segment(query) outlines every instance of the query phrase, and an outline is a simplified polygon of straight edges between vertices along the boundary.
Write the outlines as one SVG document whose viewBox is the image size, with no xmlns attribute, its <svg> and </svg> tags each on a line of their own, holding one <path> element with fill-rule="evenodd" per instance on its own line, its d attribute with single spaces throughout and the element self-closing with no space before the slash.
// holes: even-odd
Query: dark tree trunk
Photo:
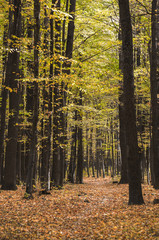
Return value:
<svg viewBox="0 0 159 240">
<path fill-rule="evenodd" d="M 157 1 L 157 143 L 156 141 L 157 149 L 157 158 L 158 156 L 157 165 L 157 169 L 159 166 L 159 1 Z M 158 176 L 158 180 L 159 178 L 159 171 L 157 172 Z"/>
<path fill-rule="evenodd" d="M 31 82 L 27 82 L 26 91 L 26 103 L 27 119 L 28 123 L 29 123 L 26 128 L 25 133 L 27 138 L 25 143 L 24 150 L 24 157 L 22 167 L 23 165 L 23 178 L 26 182 L 28 163 L 29 165 L 29 160 L 30 154 L 29 156 L 30 151 L 30 147 L 32 130 L 31 123 L 32 123 L 33 107 L 33 83 Z M 28 16 L 27 25 L 27 38 L 29 38 L 30 42 L 27 46 L 29 54 L 31 55 L 33 47 L 32 41 L 33 37 L 33 25 L 31 22 L 31 18 L 32 17 Z M 27 68 L 28 74 L 33 75 L 34 70 L 33 64 L 34 66 L 34 60 L 33 60 L 29 58 L 27 60 Z"/>
<path fill-rule="evenodd" d="M 100 171 L 100 161 L 101 155 L 100 157 L 101 148 L 100 150 L 101 146 L 100 131 L 99 127 L 97 127 L 96 132 L 96 164 L 97 178 L 99 177 Z"/>
<path fill-rule="evenodd" d="M 89 143 L 90 147 L 89 150 L 90 162 L 92 169 L 92 177 L 95 177 L 94 160 L 93 147 L 93 128 L 91 128 L 90 135 L 90 145 Z"/>
<path fill-rule="evenodd" d="M 87 172 L 88 178 L 90 176 L 89 169 L 89 143 L 88 145 L 89 139 L 88 141 L 89 128 L 86 128 L 86 140 L 87 144 L 86 149 L 86 162 Z"/>
<path fill-rule="evenodd" d="M 67 59 L 66 60 L 63 65 L 63 72 L 67 74 L 70 74 L 71 68 L 71 63 L 72 63 L 70 59 L 72 59 L 73 54 L 73 50 L 74 32 L 74 28 L 75 28 L 74 24 L 75 18 L 75 14 L 76 0 L 70 0 L 69 13 L 72 17 L 73 18 L 69 17 L 68 30 L 67 32 L 66 49 L 65 55 Z M 77 127 L 76 125 L 73 129 L 72 140 L 71 152 L 71 156 L 70 160 L 69 169 L 68 180 L 73 183 L 75 182 L 75 178 L 76 160 L 76 153 L 77 133 Z M 67 122 L 67 118 L 65 113 L 63 113 L 63 127 L 64 137 L 63 137 L 65 144 L 66 142 L 66 136 Z M 63 107 L 67 106 L 66 105 L 67 97 L 67 84 L 66 86 L 63 82 Z M 65 31 L 64 26 L 63 28 L 63 47 L 65 42 L 64 36 L 65 34 Z M 68 0 L 66 3 L 66 13 L 68 10 Z M 75 120 L 77 116 L 77 111 L 75 111 Z M 65 151 L 64 153 L 64 158 L 65 156 Z M 64 24 L 63 26 L 66 24 L 64 22 Z"/>
<path fill-rule="evenodd" d="M 115 175 L 115 168 L 114 153 L 114 135 L 113 126 L 113 122 L 111 118 L 110 129 L 111 127 L 111 137 L 110 135 L 111 139 L 111 151 L 112 165 L 111 177 L 114 177 Z"/>
<path fill-rule="evenodd" d="M 128 166 L 129 188 L 129 204 L 142 204 L 144 203 L 142 195 L 141 182 L 141 175 L 140 162 L 138 150 L 137 132 L 136 125 L 136 113 L 135 109 L 134 88 L 133 63 L 133 53 L 132 32 L 131 19 L 129 7 L 129 0 L 119 0 L 119 7 L 120 19 L 122 34 L 122 43 L 123 63 L 123 67 L 124 89 L 124 104 L 125 108 L 126 130 L 126 134 L 128 146 Z"/>
<path fill-rule="evenodd" d="M 33 172 L 35 164 L 36 156 L 37 135 L 37 131 L 38 115 L 38 85 L 37 81 L 34 81 L 33 103 L 33 107 L 32 132 L 30 148 L 29 156 L 29 160 L 27 176 L 26 187 L 26 192 L 29 194 L 33 193 L 32 192 Z M 34 77 L 37 78 L 38 78 L 39 74 L 39 54 L 40 34 L 40 4 L 39 0 L 34 0 L 34 17 L 35 21 L 34 30 Z"/>
<path fill-rule="evenodd" d="M 61 68 L 60 59 L 59 57 L 61 53 L 61 20 L 57 19 L 56 18 L 55 25 L 55 53 L 57 61 L 56 59 L 55 62 L 55 70 L 54 74 L 56 77 L 54 84 L 54 97 L 53 95 L 54 102 L 54 106 L 53 125 L 53 160 L 52 179 L 53 181 L 55 186 L 60 186 L 61 170 L 61 161 L 62 159 L 60 157 L 60 141 L 59 137 L 61 132 L 60 131 L 60 114 L 59 116 L 60 108 L 60 96 L 60 87 L 58 81 L 58 76 L 59 76 L 61 72 Z M 59 11 L 60 9 L 60 0 L 58 0 L 57 2 L 56 0 L 56 6 L 55 6 Z"/>
<path fill-rule="evenodd" d="M 72 130 L 72 137 L 71 150 L 71 154 L 69 167 L 68 180 L 69 181 L 72 183 L 75 183 L 75 173 L 76 165 L 76 161 L 77 153 L 76 155 L 77 143 L 77 127 L 76 123 L 77 119 L 77 110 L 75 110 L 75 115 L 74 117 L 75 125 Z"/>
<path fill-rule="evenodd" d="M 66 62 L 64 66 L 65 67 L 65 71 L 67 74 L 71 74 L 70 73 L 71 62 L 70 59 L 72 59 L 73 53 L 73 44 L 74 38 L 75 22 L 74 24 L 75 20 L 75 12 L 76 4 L 76 0 L 70 0 L 70 4 L 69 13 L 72 17 L 73 18 L 69 17 L 68 30 L 67 35 L 66 52 L 66 57 L 70 60 L 66 61 Z"/>
<path fill-rule="evenodd" d="M 44 80 L 43 93 L 43 99 L 42 110 L 43 114 L 42 125 L 42 145 L 41 164 L 41 169 L 40 174 L 41 184 L 42 188 L 46 190 L 50 190 L 50 180 L 49 178 L 50 174 L 50 163 L 51 143 L 51 122 L 50 120 L 51 116 L 51 111 L 50 111 L 49 107 L 49 103 L 50 99 L 49 98 L 49 94 L 48 90 L 50 90 L 46 87 L 46 83 Z M 48 31 L 49 27 L 49 19 L 47 15 L 47 11 L 45 7 L 44 12 L 45 10 L 44 27 L 45 32 L 44 35 L 44 53 L 46 58 L 47 58 L 48 52 L 48 39 L 49 35 Z M 44 77 L 48 76 L 47 75 L 45 67 L 46 67 L 46 62 L 44 62 Z M 47 116 L 46 114 L 47 112 Z"/>
<path fill-rule="evenodd" d="M 3 75 L 2 84 L 3 86 L 1 90 L 0 113 L 0 149 L 0 184 L 1 184 L 3 179 L 4 163 L 4 138 L 5 134 L 6 116 L 6 106 L 8 95 L 8 89 L 6 88 L 8 85 L 8 78 L 5 78 L 6 69 L 7 63 L 7 50 L 6 50 L 8 43 L 7 44 L 8 32 L 8 25 L 5 25 L 4 29 L 3 42 L 3 49 L 4 47 L 3 54 Z M 9 19 L 11 25 L 11 20 L 9 17 Z M 11 11 L 10 9 L 9 11 Z"/>
<path fill-rule="evenodd" d="M 121 184 L 125 184 L 128 183 L 128 172 L 127 155 L 127 150 L 126 135 L 125 118 L 125 113 L 123 97 L 123 93 L 122 92 L 119 98 L 120 99 L 119 110 L 119 114 L 120 130 L 120 141 L 121 157 L 121 162 L 122 160 L 121 169 L 121 178 L 119 183 Z"/>
<path fill-rule="evenodd" d="M 123 90 L 123 83 L 120 82 L 119 99 L 119 134 L 120 142 L 121 160 L 121 178 L 119 183 L 122 184 L 124 184 L 128 183 L 128 174 L 127 157 L 127 149 L 126 134 L 125 117 L 124 99 Z M 123 58 L 122 60 L 122 48 L 120 48 L 119 51 L 119 67 L 122 71 Z M 120 25 L 119 28 L 119 40 L 122 40 Z"/>
<path fill-rule="evenodd" d="M 157 24 L 158 26 L 157 19 L 156 11 L 157 9 L 157 0 L 153 0 L 152 3 L 152 16 L 151 20 L 152 24 L 152 41 L 151 52 L 150 71 L 151 93 L 151 103 L 152 129 L 151 149 L 151 154 L 152 160 L 151 158 L 152 166 L 152 175 L 153 173 L 152 179 L 153 179 L 152 183 L 154 187 L 154 188 L 158 189 L 159 187 L 159 154 L 158 147 L 159 149 L 158 142 L 158 136 L 159 132 L 157 124 L 159 118 L 158 113 L 157 91 L 157 46 L 156 48 L 157 42 L 156 43 L 157 35 Z"/>
<path fill-rule="evenodd" d="M 8 78 L 9 86 L 10 90 L 9 95 L 9 112 L 8 133 L 8 139 L 6 147 L 5 168 L 4 175 L 4 179 L 2 187 L 3 189 L 14 190 L 16 189 L 16 157 L 17 145 L 18 129 L 17 122 L 18 124 L 19 103 L 19 99 L 18 80 L 20 72 L 19 71 L 19 57 L 18 44 L 15 39 L 14 36 L 15 36 L 20 39 L 21 25 L 21 1 L 19 0 L 13 2 L 14 13 L 13 14 L 14 18 L 13 23 L 10 30 L 11 34 L 11 43 L 10 48 L 15 50 L 9 52 L 6 73 L 6 78 Z"/>
<path fill-rule="evenodd" d="M 79 111 L 77 118 L 80 123 L 80 126 L 78 126 L 78 145 L 77 162 L 77 170 L 76 179 L 76 183 L 78 183 L 82 184 L 83 182 L 83 136 L 82 121 L 82 117 L 80 112 Z M 82 106 L 82 93 L 80 90 L 80 93 L 79 106 Z"/>
</svg>

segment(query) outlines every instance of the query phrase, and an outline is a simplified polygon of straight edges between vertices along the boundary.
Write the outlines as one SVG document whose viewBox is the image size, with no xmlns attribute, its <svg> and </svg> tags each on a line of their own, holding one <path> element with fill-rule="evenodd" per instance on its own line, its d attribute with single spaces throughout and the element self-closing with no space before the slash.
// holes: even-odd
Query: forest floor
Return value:
<svg viewBox="0 0 159 240">
<path fill-rule="evenodd" d="M 104 178 L 106 179 L 84 178 L 84 184 L 78 185 L 66 184 L 62 190 L 52 189 L 50 195 L 39 195 L 38 191 L 34 194 L 34 198 L 29 200 L 24 199 L 25 187 L 18 187 L 18 191 L 0 191 L 0 240 L 13 239 L 27 240 L 31 239 L 56 240 L 66 240 L 68 239 L 79 240 L 122 239 L 135 239 L 140 240 L 145 239 L 149 240 L 154 239 L 159 239 L 159 204 L 153 204 L 154 198 L 159 198 L 159 191 L 155 190 L 150 186 L 146 184 L 143 184 L 143 193 L 145 204 L 138 206 L 128 206 L 128 185 L 124 185 L 112 184 L 111 178 Z"/>
</svg>

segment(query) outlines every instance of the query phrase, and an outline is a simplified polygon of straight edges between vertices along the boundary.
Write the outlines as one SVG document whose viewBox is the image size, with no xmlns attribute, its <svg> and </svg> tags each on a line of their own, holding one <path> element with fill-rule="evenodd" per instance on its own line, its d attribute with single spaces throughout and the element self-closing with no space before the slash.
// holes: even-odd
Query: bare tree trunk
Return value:
<svg viewBox="0 0 159 240">
<path fill-rule="evenodd" d="M 151 102 L 152 126 L 152 130 L 151 149 L 151 153 L 152 160 L 151 158 L 152 166 L 152 175 L 153 173 L 152 179 L 153 179 L 152 183 L 154 187 L 154 188 L 158 189 L 159 187 L 159 163 L 158 138 L 159 132 L 158 127 L 159 115 L 158 117 L 159 110 L 158 112 L 157 92 L 157 46 L 156 48 L 157 42 L 156 43 L 157 35 L 157 24 L 158 26 L 156 13 L 157 7 L 157 0 L 153 0 L 152 3 L 152 20 L 151 18 L 152 26 L 152 41 L 151 52 L 150 71 L 151 93 Z"/>
<path fill-rule="evenodd" d="M 4 189 L 12 190 L 16 189 L 16 159 L 17 145 L 18 129 L 17 122 L 18 124 L 19 102 L 19 91 L 18 80 L 20 72 L 19 69 L 19 58 L 18 43 L 16 43 L 15 36 L 20 39 L 21 31 L 21 2 L 22 1 L 18 0 L 13 2 L 13 10 L 14 8 L 13 14 L 14 18 L 13 23 L 10 27 L 11 37 L 11 43 L 10 48 L 13 50 L 9 52 L 6 73 L 6 78 L 8 78 L 9 86 L 10 90 L 9 95 L 9 112 L 8 133 L 8 139 L 6 149 L 5 168 L 4 175 L 4 179 L 2 187 Z"/>
<path fill-rule="evenodd" d="M 137 132 L 136 125 L 136 113 L 135 109 L 134 88 L 133 63 L 133 52 L 132 33 L 132 29 L 130 12 L 129 7 L 129 0 L 119 0 L 119 7 L 120 19 L 122 34 L 122 43 L 123 63 L 123 67 L 124 89 L 124 98 L 126 126 L 126 134 L 128 146 L 128 165 L 129 187 L 129 204 L 144 204 L 142 193 L 141 184 L 141 175 L 140 162 L 138 150 Z"/>
<path fill-rule="evenodd" d="M 0 184 L 1 184 L 3 180 L 4 164 L 4 138 L 5 134 L 6 118 L 6 107 L 8 96 L 8 88 L 7 90 L 8 82 L 8 78 L 5 77 L 6 73 L 7 59 L 7 50 L 6 50 L 8 43 L 7 39 L 8 37 L 8 24 L 6 24 L 4 28 L 3 43 L 4 50 L 3 51 L 3 70 L 2 87 L 1 91 L 0 112 L 0 149 Z M 12 20 L 10 16 L 9 19 L 9 25 L 10 25 Z M 9 15 L 12 15 L 11 10 L 11 9 L 9 10 L 10 14 Z"/>
<path fill-rule="evenodd" d="M 53 120 L 53 160 L 52 179 L 53 181 L 55 186 L 60 186 L 61 167 L 60 148 L 60 138 L 59 140 L 60 132 L 60 118 L 59 114 L 60 110 L 60 86 L 57 79 L 60 74 L 61 72 L 60 53 L 61 55 L 61 20 L 57 19 L 56 18 L 55 25 L 55 52 L 57 61 L 56 59 L 55 62 L 55 70 L 54 74 L 56 78 L 54 84 L 54 97 L 53 95 L 54 103 L 54 111 Z M 57 2 L 56 0 L 55 6 L 59 11 L 60 9 L 61 1 L 59 0 Z"/>
<path fill-rule="evenodd" d="M 50 164 L 51 144 L 51 120 L 50 122 L 51 114 L 51 110 L 53 109 L 49 109 L 50 102 L 49 93 L 49 89 L 46 88 L 46 83 L 44 80 L 43 93 L 43 100 L 42 109 L 43 113 L 42 126 L 42 145 L 41 164 L 41 172 L 40 176 L 41 180 L 41 185 L 46 191 L 50 190 L 50 181 L 49 177 L 50 173 Z M 44 47 L 45 57 L 47 57 L 48 53 L 48 39 L 49 35 L 48 31 L 49 27 L 49 19 L 47 15 L 47 11 L 45 6 L 44 11 L 45 11 L 44 26 L 45 31 L 44 36 Z M 45 70 L 46 64 L 46 60 L 44 63 L 44 77 L 46 77 L 46 68 Z M 47 111 L 47 116 L 46 114 Z"/>
<path fill-rule="evenodd" d="M 119 99 L 119 134 L 120 142 L 121 160 L 121 178 L 119 183 L 121 184 L 125 184 L 128 183 L 128 176 L 127 151 L 126 133 L 125 118 L 125 112 L 124 101 L 123 88 L 123 84 L 124 83 L 120 82 Z M 119 70 L 120 68 L 122 72 L 122 66 L 123 62 L 122 55 L 122 48 L 120 48 L 119 51 Z M 120 25 L 119 27 L 119 40 L 122 40 L 121 31 Z"/>
<path fill-rule="evenodd" d="M 82 117 L 80 113 L 78 113 L 78 117 L 77 118 L 81 125 L 79 126 L 78 127 L 78 146 L 77 163 L 77 170 L 76 179 L 76 183 L 78 183 L 82 184 L 83 182 L 83 136 L 82 121 Z M 82 106 L 82 93 L 80 90 L 80 94 L 79 105 Z"/>
<path fill-rule="evenodd" d="M 26 192 L 29 194 L 33 193 L 32 192 L 33 172 L 35 164 L 36 156 L 37 147 L 36 149 L 37 141 L 37 134 L 38 114 L 38 85 L 37 81 L 34 81 L 33 103 L 33 117 L 31 142 L 30 146 L 29 159 L 28 170 L 27 174 L 26 187 Z M 39 54 L 40 34 L 40 4 L 39 0 L 34 0 L 34 17 L 35 21 L 34 30 L 34 77 L 37 78 L 38 78 L 39 74 Z"/>
</svg>

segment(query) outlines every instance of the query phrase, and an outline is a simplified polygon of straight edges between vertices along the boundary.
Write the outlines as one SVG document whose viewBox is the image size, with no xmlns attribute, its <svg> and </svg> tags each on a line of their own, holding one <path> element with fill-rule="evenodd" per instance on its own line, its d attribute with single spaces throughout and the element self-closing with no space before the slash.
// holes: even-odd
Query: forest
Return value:
<svg viewBox="0 0 159 240">
<path fill-rule="evenodd" d="M 0 188 L 0 214 L 5 220 L 1 220 L 0 233 L 4 231 L 2 239 L 158 239 L 159 233 L 159 225 L 155 225 L 157 221 L 158 205 L 151 205 L 159 202 L 158 190 L 159 186 L 159 60 L 159 0 L 49 0 L 0 0 L 0 41 L 1 45 L 0 70 Z M 48 226 L 38 234 L 37 230 L 43 228 L 38 222 L 40 218 L 45 226 L 50 220 L 51 214 L 45 215 L 53 205 L 52 215 L 58 227 L 50 225 L 55 230 L 49 230 Z M 128 217 L 132 215 L 141 228 L 136 225 L 129 231 L 129 224 L 133 225 L 132 221 L 122 226 L 122 211 L 125 216 L 129 210 Z M 35 212 L 35 219 L 27 226 L 20 213 L 19 206 L 23 209 L 25 218 L 29 220 L 29 210 Z M 115 213 L 117 223 L 105 220 L 104 205 L 106 205 L 108 214 Z M 84 223 L 75 215 L 81 211 L 83 221 L 90 221 L 86 231 L 83 227 Z M 145 229 L 140 225 L 143 210 L 145 214 L 143 218 Z M 73 220 L 80 221 L 79 232 Z M 66 207 L 71 215 L 71 220 L 67 219 Z M 67 222 L 69 229 L 71 225 L 73 233 L 67 231 Z M 23 225 L 16 225 L 21 218 Z M 32 208 L 36 204 L 38 213 Z M 94 214 L 99 211 L 98 215 L 95 221 Z M 33 231 L 28 229 L 30 225 L 34 227 Z M 86 205 L 91 205 L 92 209 L 87 209 Z M 40 215 L 40 208 L 45 216 Z M 89 210 L 92 217 L 89 220 Z M 65 231 L 63 230 L 62 222 L 65 226 Z M 5 205 L 6 198 L 9 205 Z M 153 226 L 150 219 L 154 219 Z M 107 223 L 109 231 L 106 233 Z M 28 232 L 24 232 L 25 226 Z M 10 216 L 6 215 L 9 210 Z M 66 223 L 58 214 L 64 218 Z"/>
</svg>

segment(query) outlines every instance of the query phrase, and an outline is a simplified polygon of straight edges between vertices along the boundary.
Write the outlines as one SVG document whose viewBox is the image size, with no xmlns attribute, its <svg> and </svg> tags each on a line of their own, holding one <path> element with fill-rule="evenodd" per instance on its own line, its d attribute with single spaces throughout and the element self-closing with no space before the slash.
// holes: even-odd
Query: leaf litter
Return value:
<svg viewBox="0 0 159 240">
<path fill-rule="evenodd" d="M 25 189 L 21 186 L 19 186 L 17 191 L 0 191 L 0 240 L 11 240 L 13 239 L 26 240 L 42 239 L 45 240 L 66 240 L 68 239 L 79 240 L 118 239 L 116 240 L 132 239 L 140 240 L 145 239 L 159 239 L 159 204 L 153 204 L 154 198 L 159 198 L 159 192 L 147 184 L 143 184 L 143 193 L 145 204 L 137 206 L 128 206 L 128 185 L 124 184 L 120 185 L 116 184 L 112 184 L 111 177 L 104 178 L 84 178 L 84 184 L 65 184 L 63 189 L 59 190 L 55 189 L 51 189 L 51 194 L 47 195 L 39 195 L 38 192 L 34 193 L 34 198 L 30 200 L 24 199 Z"/>
</svg>

